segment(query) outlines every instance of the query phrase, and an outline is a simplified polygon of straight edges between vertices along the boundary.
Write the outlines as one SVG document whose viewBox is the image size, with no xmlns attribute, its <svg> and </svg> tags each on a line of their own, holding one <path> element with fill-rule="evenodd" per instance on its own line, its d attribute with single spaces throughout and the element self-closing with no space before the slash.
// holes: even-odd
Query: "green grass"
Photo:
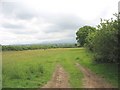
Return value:
<svg viewBox="0 0 120 90">
<path fill-rule="evenodd" d="M 64 67 L 65 71 L 67 71 L 69 75 L 69 81 L 71 85 L 71 87 L 73 87 L 77 88 L 82 87 L 82 83 L 83 75 L 80 71 L 76 66 L 75 63 L 78 62 L 82 65 L 89 68 L 90 69 L 94 72 L 98 73 L 98 75 L 100 75 L 104 76 L 107 81 L 112 83 L 113 85 L 117 85 L 117 80 L 119 79 L 115 76 L 117 76 L 117 67 L 116 65 L 106 64 L 95 64 L 92 62 L 93 56 L 92 54 L 87 52 L 84 48 L 60 48 L 56 49 L 38 50 L 19 51 L 7 51 L 3 52 L 3 87 L 10 87 L 19 88 L 23 87 L 30 88 L 37 88 L 42 86 L 48 82 L 51 78 L 56 65 L 59 64 L 60 64 Z"/>
<path fill-rule="evenodd" d="M 73 49 L 56 49 L 38 50 L 20 51 L 15 51 L 3 52 L 3 87 L 12 87 L 16 88 L 21 87 L 25 87 L 29 88 L 30 87 L 35 88 L 40 87 L 45 84 L 49 81 L 51 77 L 57 63 L 60 63 L 68 73 L 70 77 L 69 81 L 72 87 L 81 87 L 82 85 L 81 78 L 82 80 L 83 76 L 81 72 L 76 68 L 74 63 L 76 62 L 74 60 L 79 54 L 80 49 L 75 49 L 71 48 Z"/>
<path fill-rule="evenodd" d="M 80 53 L 81 53 L 79 56 L 79 58 L 75 60 L 85 67 L 89 68 L 89 69 L 97 74 L 102 77 L 108 82 L 112 84 L 113 86 L 118 87 L 118 65 L 116 64 L 108 63 L 104 63 L 98 64 L 93 61 L 94 59 L 93 58 L 93 54 L 84 49 L 85 50 L 82 49 Z"/>
<path fill-rule="evenodd" d="M 33 88 L 36 87 L 40 86 L 46 83 L 50 78 L 53 72 L 55 65 L 56 62 L 52 60 L 51 53 L 47 53 L 50 51 L 48 50 L 49 51 L 45 50 L 47 51 L 39 50 L 34 50 L 32 51 L 15 51 L 7 52 L 3 52 L 3 87 L 33 87 Z"/>
</svg>

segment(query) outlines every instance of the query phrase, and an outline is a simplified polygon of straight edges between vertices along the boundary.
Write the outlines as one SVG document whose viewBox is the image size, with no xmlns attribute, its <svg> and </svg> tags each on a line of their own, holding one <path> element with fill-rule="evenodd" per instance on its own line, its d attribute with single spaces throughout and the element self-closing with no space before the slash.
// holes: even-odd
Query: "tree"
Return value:
<svg viewBox="0 0 120 90">
<path fill-rule="evenodd" d="M 79 46 L 84 46 L 84 45 L 86 42 L 86 38 L 90 32 L 91 34 L 93 32 L 97 29 L 96 28 L 89 26 L 84 26 L 80 28 L 79 29 L 76 33 L 77 37 L 76 38 L 77 42 L 81 45 Z"/>
</svg>

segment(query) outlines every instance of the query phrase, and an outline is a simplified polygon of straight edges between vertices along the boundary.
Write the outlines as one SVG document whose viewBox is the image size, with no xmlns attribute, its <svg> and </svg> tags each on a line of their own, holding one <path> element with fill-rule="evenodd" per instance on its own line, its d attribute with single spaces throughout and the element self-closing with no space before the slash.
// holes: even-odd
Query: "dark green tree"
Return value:
<svg viewBox="0 0 120 90">
<path fill-rule="evenodd" d="M 76 37 L 77 36 L 76 38 L 77 42 L 81 45 L 79 46 L 84 46 L 84 45 L 86 42 L 86 38 L 90 32 L 91 34 L 93 32 L 97 29 L 96 28 L 89 26 L 84 26 L 80 28 L 79 29 L 76 33 Z"/>
</svg>

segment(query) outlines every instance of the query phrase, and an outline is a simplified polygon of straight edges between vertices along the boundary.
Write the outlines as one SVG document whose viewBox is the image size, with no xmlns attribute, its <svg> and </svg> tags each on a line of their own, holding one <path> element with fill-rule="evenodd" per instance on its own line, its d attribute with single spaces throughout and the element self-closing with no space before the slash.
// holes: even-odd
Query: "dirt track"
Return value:
<svg viewBox="0 0 120 90">
<path fill-rule="evenodd" d="M 65 72 L 65 71 L 61 65 L 57 65 L 55 72 L 54 72 L 51 80 L 44 86 L 41 88 L 70 88 L 69 84 L 68 79 L 69 78 L 67 72 Z"/>
<path fill-rule="evenodd" d="M 77 68 L 81 69 L 80 70 L 80 72 L 82 72 L 84 76 L 83 81 L 83 88 L 115 88 L 111 86 L 113 85 L 111 85 L 104 80 L 104 78 L 102 78 L 92 72 L 87 68 L 84 67 L 77 63 L 76 64 Z M 66 71 L 65 73 L 65 71 L 61 65 L 57 65 L 57 66 L 53 74 L 52 78 L 47 84 L 42 87 L 43 88 L 70 88 L 69 81 L 69 77 L 67 73 Z"/>
<path fill-rule="evenodd" d="M 106 82 L 103 78 L 99 77 L 88 69 L 81 66 L 80 64 L 76 63 L 77 66 L 84 75 L 83 84 L 83 88 L 113 88 L 111 85 Z"/>
</svg>

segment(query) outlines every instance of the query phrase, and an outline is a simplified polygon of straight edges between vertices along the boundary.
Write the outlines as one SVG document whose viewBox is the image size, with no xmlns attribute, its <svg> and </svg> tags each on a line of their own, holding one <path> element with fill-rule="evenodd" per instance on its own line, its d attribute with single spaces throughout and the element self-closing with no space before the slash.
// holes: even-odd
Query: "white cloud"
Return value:
<svg viewBox="0 0 120 90">
<path fill-rule="evenodd" d="M 100 18 L 108 19 L 114 16 L 112 14 L 119 12 L 118 11 L 118 1 L 120 0 L 1 0 L 0 3 L 0 43 L 3 44 L 16 44 L 35 43 L 39 43 L 47 41 L 64 40 L 72 41 L 72 39 L 74 43 L 75 39 L 75 33 L 77 29 L 84 25 L 90 25 L 95 26 L 100 22 Z"/>
</svg>

